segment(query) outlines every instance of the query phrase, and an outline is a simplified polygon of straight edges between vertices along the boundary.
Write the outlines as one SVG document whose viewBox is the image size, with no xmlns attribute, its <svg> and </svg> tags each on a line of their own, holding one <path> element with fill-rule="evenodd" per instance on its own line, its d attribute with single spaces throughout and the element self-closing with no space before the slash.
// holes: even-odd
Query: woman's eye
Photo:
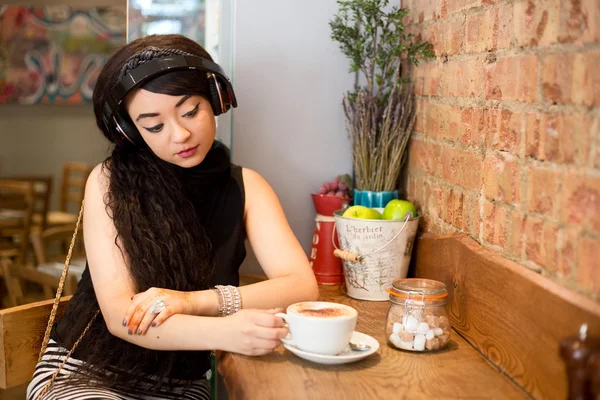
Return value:
<svg viewBox="0 0 600 400">
<path fill-rule="evenodd" d="M 182 116 L 185 117 L 191 117 L 195 116 L 197 112 L 199 107 L 199 102 L 194 108 Z"/>
<path fill-rule="evenodd" d="M 163 124 L 161 124 L 148 128 L 144 128 L 148 131 L 152 133 L 156 133 L 161 131 L 163 127 Z"/>
</svg>

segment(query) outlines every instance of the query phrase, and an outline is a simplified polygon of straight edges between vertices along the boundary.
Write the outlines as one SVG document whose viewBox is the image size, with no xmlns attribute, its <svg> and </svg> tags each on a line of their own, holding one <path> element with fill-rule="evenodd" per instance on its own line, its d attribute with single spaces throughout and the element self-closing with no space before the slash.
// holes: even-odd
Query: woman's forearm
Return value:
<svg viewBox="0 0 600 400">
<path fill-rule="evenodd" d="M 318 299 L 319 293 L 315 278 L 311 271 L 309 276 L 301 276 L 291 275 L 272 279 L 241 287 L 239 289 L 242 298 L 243 308 L 259 308 L 263 309 L 282 308 L 285 310 L 290 304 L 303 301 L 314 301 Z"/>
<path fill-rule="evenodd" d="M 112 320 L 109 330 L 114 335 L 138 346 L 153 350 L 168 350 L 172 351 L 191 350 L 220 350 L 250 355 L 258 355 L 267 354 L 280 345 L 280 339 L 288 334 L 282 319 L 276 316 L 277 310 L 242 310 L 231 316 L 222 318 L 197 316 L 178 314 L 173 315 L 161 324 L 150 328 L 146 333 L 140 335 L 128 333 L 128 327 L 116 323 L 115 318 L 106 318 L 107 323 Z"/>
<path fill-rule="evenodd" d="M 154 350 L 226 350 L 231 343 L 234 327 L 230 326 L 233 321 L 229 318 L 217 318 L 218 297 L 214 290 L 205 290 L 192 293 L 192 300 L 194 304 L 194 315 L 176 314 L 168 318 L 161 324 L 150 329 L 145 335 L 129 334 L 128 327 L 122 325 L 122 319 L 118 315 L 124 315 L 124 311 L 105 318 L 109 329 L 112 334 L 124 340 L 142 347 Z M 291 304 L 302 301 L 313 301 L 318 299 L 319 293 L 315 278 L 312 272 L 304 276 L 292 275 L 270 279 L 262 282 L 244 286 L 239 288 L 244 309 L 265 309 L 285 308 Z"/>
<path fill-rule="evenodd" d="M 193 316 L 189 315 L 176 314 L 167 319 L 164 323 L 157 327 L 153 327 L 144 335 L 128 334 L 128 327 L 115 323 L 111 326 L 108 326 L 111 333 L 115 336 L 141 347 L 154 350 L 210 350 L 223 349 L 224 345 L 228 339 L 228 333 L 224 326 L 226 322 L 224 318 Z"/>
<path fill-rule="evenodd" d="M 193 292 L 181 292 L 158 288 L 152 288 L 144 292 L 136 295 L 130 300 L 124 300 L 128 305 L 122 319 L 118 319 L 126 326 L 117 326 L 114 316 L 114 305 L 116 301 L 112 300 L 112 306 L 107 310 L 113 317 L 106 320 L 113 327 L 110 332 L 126 340 L 135 342 L 128 334 L 129 330 L 134 336 L 157 330 L 149 328 L 159 328 L 165 321 L 169 321 L 177 315 L 216 317 L 218 313 L 220 295 L 214 290 L 205 290 Z M 289 275 L 275 278 L 262 282 L 239 288 L 243 309 L 256 309 L 260 310 L 283 309 L 295 302 L 316 300 L 318 296 L 318 287 L 314 276 L 310 270 L 310 273 Z M 160 312 L 155 317 L 150 313 L 150 304 L 157 299 L 163 300 L 166 306 L 166 313 Z"/>
<path fill-rule="evenodd" d="M 192 316 L 179 314 L 172 316 L 160 326 L 151 328 L 146 335 L 128 334 L 128 328 L 123 326 L 117 326 L 110 329 L 111 333 L 115 336 L 141 347 L 153 350 L 210 350 L 218 348 L 216 341 L 222 333 L 219 328 L 219 318 Z"/>
<path fill-rule="evenodd" d="M 242 298 L 242 305 L 244 309 L 264 309 L 285 308 L 291 304 L 303 301 L 313 301 L 318 299 L 319 293 L 315 278 L 311 271 L 310 275 L 303 276 L 293 275 L 275 278 L 249 285 L 238 287 Z M 218 308 L 218 298 L 216 294 L 213 290 L 194 292 L 194 302 L 196 305 L 197 315 L 216 316 Z"/>
</svg>

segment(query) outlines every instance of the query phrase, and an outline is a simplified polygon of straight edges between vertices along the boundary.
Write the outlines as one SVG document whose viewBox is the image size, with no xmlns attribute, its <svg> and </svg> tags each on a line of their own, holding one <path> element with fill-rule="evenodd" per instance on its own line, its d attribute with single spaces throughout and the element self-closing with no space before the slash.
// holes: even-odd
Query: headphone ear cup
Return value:
<svg viewBox="0 0 600 400">
<path fill-rule="evenodd" d="M 222 93 L 219 88 L 217 79 L 213 73 L 209 73 L 208 80 L 209 87 L 210 93 L 210 100 L 213 111 L 215 116 L 220 115 L 227 110 L 223 110 L 222 103 L 223 105 L 222 97 Z"/>
<path fill-rule="evenodd" d="M 216 79 L 218 86 L 220 90 L 219 92 L 221 96 L 222 112 L 225 113 L 229 111 L 232 107 L 236 107 L 237 103 L 231 85 L 225 78 L 218 76 L 217 75 Z"/>
<path fill-rule="evenodd" d="M 141 136 L 131 120 L 128 116 L 124 116 L 119 112 L 115 112 L 114 117 L 117 131 L 120 136 L 122 136 L 123 142 L 134 145 L 139 145 L 142 140 Z"/>
</svg>

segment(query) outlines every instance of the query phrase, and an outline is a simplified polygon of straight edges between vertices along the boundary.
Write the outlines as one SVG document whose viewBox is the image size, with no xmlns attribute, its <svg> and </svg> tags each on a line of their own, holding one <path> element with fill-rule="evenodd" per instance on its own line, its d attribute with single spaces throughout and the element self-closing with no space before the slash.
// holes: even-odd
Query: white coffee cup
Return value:
<svg viewBox="0 0 600 400">
<path fill-rule="evenodd" d="M 354 308 L 341 304 L 329 302 L 303 302 L 290 305 L 284 313 L 275 314 L 284 319 L 288 325 L 291 338 L 280 339 L 285 343 L 292 345 L 301 350 L 312 353 L 324 355 L 337 355 L 347 347 L 355 328 L 357 319 L 357 312 Z"/>
</svg>

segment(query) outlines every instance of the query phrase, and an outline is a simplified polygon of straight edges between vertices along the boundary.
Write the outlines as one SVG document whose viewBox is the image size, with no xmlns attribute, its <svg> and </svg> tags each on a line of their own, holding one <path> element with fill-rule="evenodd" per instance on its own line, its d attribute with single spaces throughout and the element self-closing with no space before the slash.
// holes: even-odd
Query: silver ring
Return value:
<svg viewBox="0 0 600 400">
<path fill-rule="evenodd" d="M 166 303 L 161 299 L 159 298 L 154 301 L 151 305 L 148 311 L 149 313 L 154 314 L 158 314 L 163 311 L 166 307 Z"/>
</svg>

